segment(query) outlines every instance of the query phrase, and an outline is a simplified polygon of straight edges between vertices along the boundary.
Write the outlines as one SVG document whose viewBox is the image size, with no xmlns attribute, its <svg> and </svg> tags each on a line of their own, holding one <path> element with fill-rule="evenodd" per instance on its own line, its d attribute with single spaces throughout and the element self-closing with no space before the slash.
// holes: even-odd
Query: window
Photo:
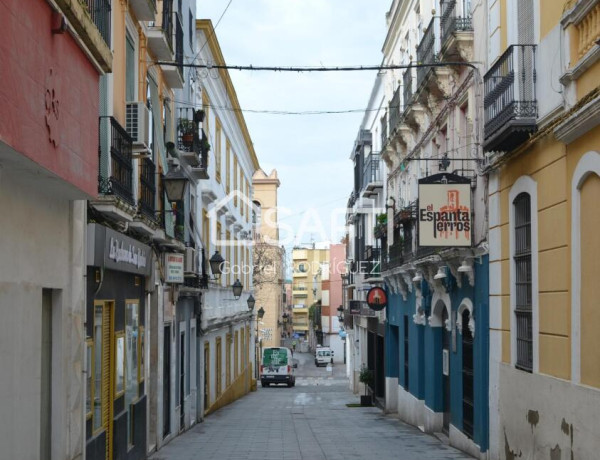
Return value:
<svg viewBox="0 0 600 460">
<path fill-rule="evenodd" d="M 206 253 L 210 258 L 210 222 L 208 214 L 206 210 L 203 210 L 202 234 L 202 239 L 204 247 L 206 251 Z"/>
<path fill-rule="evenodd" d="M 233 190 L 236 191 L 238 190 L 238 161 L 237 156 L 234 155 L 233 160 Z M 234 195 L 234 199 L 233 200 L 234 206 L 237 206 L 237 195 Z"/>
<path fill-rule="evenodd" d="M 516 367 L 531 373 L 533 366 L 533 338 L 532 315 L 532 264 L 531 241 L 531 204 L 530 195 L 526 193 L 520 193 L 513 202 L 515 219 L 514 232 L 514 250 L 513 259 L 515 274 L 515 307 L 517 354 Z"/>
<path fill-rule="evenodd" d="M 231 345 L 232 339 L 230 334 L 227 334 L 226 337 L 226 388 L 228 388 L 231 384 Z"/>
<path fill-rule="evenodd" d="M 219 120 L 216 121 L 215 142 L 215 164 L 216 172 L 215 174 L 217 182 L 221 183 L 221 145 L 222 129 Z"/>
<path fill-rule="evenodd" d="M 229 142 L 227 139 L 226 144 L 226 169 L 225 173 L 226 177 L 226 193 L 229 194 L 231 190 L 231 147 Z"/>
<path fill-rule="evenodd" d="M 85 407 L 86 419 L 92 418 L 93 385 L 93 340 L 89 337 L 86 342 L 86 405 Z"/>
<path fill-rule="evenodd" d="M 222 348 L 221 339 L 219 336 L 216 340 L 216 390 L 215 394 L 217 399 L 221 396 L 222 386 L 222 378 L 221 374 L 222 370 Z"/>
<path fill-rule="evenodd" d="M 242 328 L 240 332 L 241 336 L 240 340 L 241 346 L 241 353 L 242 361 L 241 359 L 242 366 L 242 370 L 246 370 L 246 349 L 245 336 L 245 332 Z"/>
<path fill-rule="evenodd" d="M 239 331 L 235 331 L 234 340 L 234 378 L 235 380 L 238 376 L 239 370 Z"/>
<path fill-rule="evenodd" d="M 409 325 L 408 316 L 404 316 L 403 321 L 404 343 L 404 389 L 409 392 Z"/>
<path fill-rule="evenodd" d="M 115 334 L 116 351 L 115 368 L 115 399 L 123 395 L 125 388 L 125 337 L 123 331 Z"/>
<path fill-rule="evenodd" d="M 231 244 L 230 246 L 231 238 L 231 233 L 230 231 L 226 231 L 226 241 L 227 239 L 226 254 L 225 259 L 229 265 L 230 269 L 231 268 L 232 264 L 231 251 Z M 227 280 L 225 276 L 222 276 L 222 277 L 227 285 L 232 285 L 234 281 L 232 276 L 231 269 L 229 274 L 227 274 Z"/>
<path fill-rule="evenodd" d="M 194 49 L 193 48 L 194 34 L 193 32 L 194 22 L 194 17 L 191 9 L 190 8 L 189 13 L 188 29 L 190 48 Z"/>
<path fill-rule="evenodd" d="M 125 405 L 125 409 L 129 415 L 129 422 L 127 425 L 127 434 L 128 444 L 132 445 L 132 414 L 130 410 L 131 404 L 136 401 L 139 395 L 139 376 L 138 372 L 139 366 L 139 351 L 138 347 L 139 327 L 139 300 L 127 300 L 125 310 Z"/>
<path fill-rule="evenodd" d="M 136 76 L 135 71 L 136 64 L 135 59 L 135 44 L 133 39 L 127 31 L 126 36 L 126 102 L 131 102 L 137 100 L 135 89 Z"/>
</svg>

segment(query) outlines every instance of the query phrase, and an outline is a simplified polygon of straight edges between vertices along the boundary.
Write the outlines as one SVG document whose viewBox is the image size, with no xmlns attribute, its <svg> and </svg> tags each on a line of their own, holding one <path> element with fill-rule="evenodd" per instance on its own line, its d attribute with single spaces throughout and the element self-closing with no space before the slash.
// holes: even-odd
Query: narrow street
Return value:
<svg viewBox="0 0 600 460">
<path fill-rule="evenodd" d="M 317 368 L 314 364 L 313 355 L 306 353 L 296 353 L 294 357 L 299 360 L 296 385 L 293 389 L 282 386 L 261 388 L 211 415 L 205 420 L 174 440 L 150 458 L 155 460 L 228 459 L 305 459 L 309 460 L 328 459 L 438 459 L 470 459 L 470 457 L 453 448 L 443 445 L 437 439 L 391 417 L 384 416 L 379 408 L 347 407 L 346 404 L 359 402 L 359 398 L 349 391 L 343 365 L 336 365 L 331 373 L 324 367 Z"/>
</svg>

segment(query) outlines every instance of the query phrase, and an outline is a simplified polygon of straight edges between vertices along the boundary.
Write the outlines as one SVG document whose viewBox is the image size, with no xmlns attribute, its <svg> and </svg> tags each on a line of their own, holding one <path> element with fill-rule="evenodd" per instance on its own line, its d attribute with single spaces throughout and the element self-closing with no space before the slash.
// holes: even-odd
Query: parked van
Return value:
<svg viewBox="0 0 600 460">
<path fill-rule="evenodd" d="M 260 370 L 260 378 L 262 387 L 270 386 L 270 384 L 286 383 L 289 388 L 295 386 L 295 373 L 294 369 L 297 368 L 297 364 L 293 362 L 291 349 L 284 347 L 269 347 L 263 349 Z"/>
<path fill-rule="evenodd" d="M 330 348 L 326 347 L 317 347 L 315 354 L 315 364 L 317 367 L 321 365 L 326 365 L 330 363 L 333 363 L 333 359 L 334 353 Z"/>
</svg>

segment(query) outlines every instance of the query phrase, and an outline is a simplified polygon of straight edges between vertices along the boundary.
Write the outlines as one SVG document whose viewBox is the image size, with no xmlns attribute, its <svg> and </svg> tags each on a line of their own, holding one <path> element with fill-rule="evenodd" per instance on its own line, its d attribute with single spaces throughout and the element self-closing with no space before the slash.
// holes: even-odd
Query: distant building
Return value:
<svg viewBox="0 0 600 460">
<path fill-rule="evenodd" d="M 279 233 L 277 213 L 277 192 L 280 182 L 275 169 L 268 176 L 261 170 L 257 170 L 252 178 L 253 188 L 253 201 L 256 208 L 255 218 L 256 220 L 253 238 L 253 275 L 254 295 L 256 302 L 256 309 L 263 308 L 265 312 L 259 327 L 259 339 L 264 347 L 277 347 L 281 345 L 282 333 L 284 329 L 283 319 L 284 307 L 284 273 L 285 251 L 279 244 Z"/>
</svg>

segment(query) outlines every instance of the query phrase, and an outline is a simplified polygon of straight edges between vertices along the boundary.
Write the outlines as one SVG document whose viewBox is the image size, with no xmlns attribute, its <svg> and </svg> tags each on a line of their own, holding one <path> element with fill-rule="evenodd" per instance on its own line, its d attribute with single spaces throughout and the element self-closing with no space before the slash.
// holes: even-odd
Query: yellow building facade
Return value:
<svg viewBox="0 0 600 460">
<path fill-rule="evenodd" d="M 252 180 L 253 190 L 253 201 L 256 208 L 253 253 L 254 267 L 253 276 L 254 284 L 254 295 L 256 302 L 256 309 L 263 308 L 265 312 L 262 320 L 263 324 L 259 324 L 259 337 L 262 341 L 262 347 L 277 347 L 281 345 L 281 337 L 283 329 L 284 289 L 284 250 L 279 244 L 279 230 L 277 212 L 278 200 L 277 191 L 280 184 L 276 169 L 268 175 L 260 169 L 254 173 Z"/>
<path fill-rule="evenodd" d="M 497 19 L 496 27 L 488 28 L 488 69 L 484 79 L 485 103 L 484 150 L 488 159 L 489 184 L 490 248 L 490 452 L 492 458 L 596 458 L 600 443 L 594 419 L 600 408 L 600 311 L 600 288 L 596 278 L 600 267 L 600 214 L 598 207 L 600 194 L 600 1 L 503 0 L 489 3 L 489 16 Z"/>
<path fill-rule="evenodd" d="M 328 264 L 329 260 L 329 249 L 303 248 L 295 248 L 292 252 L 293 275 L 292 288 L 292 327 L 294 332 L 308 337 L 308 333 L 310 328 L 309 313 L 309 308 L 314 304 L 321 299 L 322 288 L 321 283 L 324 264 Z"/>
</svg>

